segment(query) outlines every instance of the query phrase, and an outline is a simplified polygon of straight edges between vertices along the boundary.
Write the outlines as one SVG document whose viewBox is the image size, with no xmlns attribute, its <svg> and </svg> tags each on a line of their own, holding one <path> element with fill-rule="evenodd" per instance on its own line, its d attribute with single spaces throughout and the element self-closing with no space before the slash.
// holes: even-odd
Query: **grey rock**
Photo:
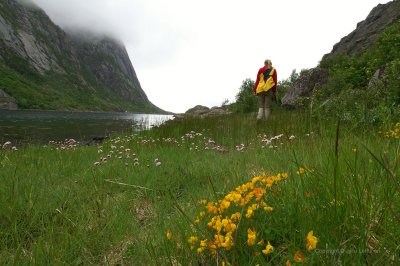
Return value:
<svg viewBox="0 0 400 266">
<path fill-rule="evenodd" d="M 382 67 L 376 70 L 373 76 L 370 80 L 368 84 L 368 89 L 376 89 L 379 84 L 381 81 L 383 77 L 385 71 L 385 67 L 383 65 Z"/>
<path fill-rule="evenodd" d="M 388 27 L 397 22 L 400 18 L 400 0 L 395 0 L 384 4 L 380 4 L 373 8 L 365 20 L 358 23 L 356 29 L 346 36 L 341 39 L 340 42 L 334 45 L 332 51 L 324 56 L 322 59 L 331 58 L 341 53 L 343 53 L 351 56 L 359 54 L 373 45 L 380 34 Z"/>
<path fill-rule="evenodd" d="M 214 116 L 227 115 L 232 113 L 226 108 L 222 107 L 217 107 L 215 106 L 211 108 L 211 109 L 205 106 L 199 105 L 196 106 L 192 108 L 191 108 L 184 113 L 186 114 L 183 114 L 175 115 L 176 118 L 182 118 L 186 116 L 196 116 L 203 117 Z"/>
<path fill-rule="evenodd" d="M 185 114 L 190 115 L 201 115 L 206 113 L 210 111 L 210 108 L 206 107 L 207 106 L 198 105 L 196 106 L 192 108 L 191 108 L 185 112 Z"/>
<path fill-rule="evenodd" d="M 224 108 L 220 107 L 212 107 L 210 111 L 202 115 L 209 116 L 214 116 L 227 115 L 232 113 Z"/>
<path fill-rule="evenodd" d="M 304 97 L 308 97 L 312 95 L 315 90 L 319 88 L 327 82 L 329 76 L 327 70 L 318 67 L 306 71 L 300 75 L 300 77 L 294 82 L 292 86 L 285 95 L 282 99 L 282 106 L 289 108 L 296 108 L 296 102 L 297 98 L 301 96 Z"/>
<path fill-rule="evenodd" d="M 17 110 L 18 108 L 17 101 L 12 97 L 6 93 L 2 90 L 0 88 L 0 109 L 11 110 Z"/>
</svg>

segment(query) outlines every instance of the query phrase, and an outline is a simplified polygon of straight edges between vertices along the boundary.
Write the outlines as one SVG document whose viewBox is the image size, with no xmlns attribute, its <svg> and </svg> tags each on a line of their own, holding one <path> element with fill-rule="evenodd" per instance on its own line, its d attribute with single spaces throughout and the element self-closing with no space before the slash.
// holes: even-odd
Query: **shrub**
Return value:
<svg viewBox="0 0 400 266">
<path fill-rule="evenodd" d="M 359 55 L 351 57 L 344 54 L 340 54 L 335 57 L 321 61 L 320 67 L 328 69 L 330 77 L 329 82 L 315 93 L 315 102 L 318 115 L 323 116 L 338 116 L 342 121 L 355 122 L 358 124 L 373 123 L 390 119 L 388 116 L 394 117 L 400 113 L 400 81 L 399 77 L 400 69 L 400 22 L 387 29 L 378 39 L 374 47 Z M 384 76 L 372 85 L 370 81 L 377 69 L 384 69 Z"/>
<path fill-rule="evenodd" d="M 258 100 L 256 96 L 255 98 L 253 91 L 254 85 L 254 81 L 250 79 L 245 79 L 242 83 L 241 87 L 239 88 L 239 92 L 236 96 L 236 101 L 232 106 L 232 111 L 239 113 L 245 113 L 254 112 L 257 110 L 258 106 Z"/>
</svg>

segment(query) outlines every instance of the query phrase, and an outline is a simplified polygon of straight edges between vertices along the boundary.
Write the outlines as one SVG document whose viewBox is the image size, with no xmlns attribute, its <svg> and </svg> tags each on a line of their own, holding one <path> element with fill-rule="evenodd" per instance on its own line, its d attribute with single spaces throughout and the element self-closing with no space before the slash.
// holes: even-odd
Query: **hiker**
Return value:
<svg viewBox="0 0 400 266">
<path fill-rule="evenodd" d="M 275 68 L 273 68 L 271 60 L 267 59 L 264 63 L 264 67 L 260 68 L 258 72 L 256 81 L 254 87 L 254 93 L 259 99 L 259 109 L 257 117 L 257 120 L 261 120 L 263 119 L 267 120 L 269 115 L 271 111 L 271 105 L 273 100 L 276 100 L 277 76 L 277 72 Z"/>
</svg>

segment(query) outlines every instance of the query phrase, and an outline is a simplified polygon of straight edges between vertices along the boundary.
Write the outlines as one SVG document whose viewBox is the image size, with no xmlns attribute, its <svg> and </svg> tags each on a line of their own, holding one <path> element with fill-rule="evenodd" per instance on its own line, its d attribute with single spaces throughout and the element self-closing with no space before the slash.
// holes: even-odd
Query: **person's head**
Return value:
<svg viewBox="0 0 400 266">
<path fill-rule="evenodd" d="M 270 59 L 266 59 L 264 62 L 265 66 L 267 66 L 271 67 L 272 65 L 272 63 Z"/>
</svg>

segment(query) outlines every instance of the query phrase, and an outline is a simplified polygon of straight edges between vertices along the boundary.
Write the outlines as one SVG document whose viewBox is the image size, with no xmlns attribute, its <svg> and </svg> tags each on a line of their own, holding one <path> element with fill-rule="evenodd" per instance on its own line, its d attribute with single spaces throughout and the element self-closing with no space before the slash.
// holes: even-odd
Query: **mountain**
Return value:
<svg viewBox="0 0 400 266">
<path fill-rule="evenodd" d="M 400 0 L 395 0 L 384 4 L 380 4 L 371 10 L 366 19 L 358 23 L 356 29 L 346 36 L 341 39 L 338 43 L 334 45 L 332 51 L 324 56 L 323 59 L 332 58 L 339 54 L 343 53 L 352 56 L 359 54 L 367 50 L 373 46 L 378 38 L 387 27 L 389 27 L 395 23 L 400 19 Z"/>
<path fill-rule="evenodd" d="M 86 33 L 72 33 L 66 32 L 52 22 L 43 10 L 31 3 L 24 3 L 14 0 L 1 0 L 0 6 L 0 108 L 13 109 L 79 110 L 102 111 L 123 111 L 162 113 L 165 112 L 150 102 L 142 88 L 130 60 L 124 45 L 120 42 L 104 36 L 96 36 Z"/>
<path fill-rule="evenodd" d="M 397 96 L 391 91 L 396 90 L 396 74 L 398 77 L 398 68 L 400 45 L 399 33 L 400 25 L 400 0 L 395 0 L 384 4 L 380 4 L 371 10 L 366 19 L 358 23 L 356 29 L 335 44 L 331 52 L 323 56 L 319 66 L 311 69 L 302 71 L 298 79 L 294 81 L 282 98 L 282 106 L 289 108 L 296 108 L 308 103 L 310 97 L 314 97 L 313 104 L 316 104 L 315 100 L 318 98 L 323 102 L 322 106 L 328 107 L 331 103 L 333 106 L 335 101 L 341 103 L 346 102 L 342 99 L 351 99 L 350 94 L 356 95 L 358 92 L 358 99 L 371 96 L 367 90 L 369 82 L 375 77 L 379 79 L 385 78 L 382 85 L 387 94 L 394 100 Z M 335 103 L 336 109 L 339 109 L 340 104 Z M 388 84 L 393 84 L 390 89 Z M 315 94 L 319 91 L 319 95 Z"/>
</svg>

